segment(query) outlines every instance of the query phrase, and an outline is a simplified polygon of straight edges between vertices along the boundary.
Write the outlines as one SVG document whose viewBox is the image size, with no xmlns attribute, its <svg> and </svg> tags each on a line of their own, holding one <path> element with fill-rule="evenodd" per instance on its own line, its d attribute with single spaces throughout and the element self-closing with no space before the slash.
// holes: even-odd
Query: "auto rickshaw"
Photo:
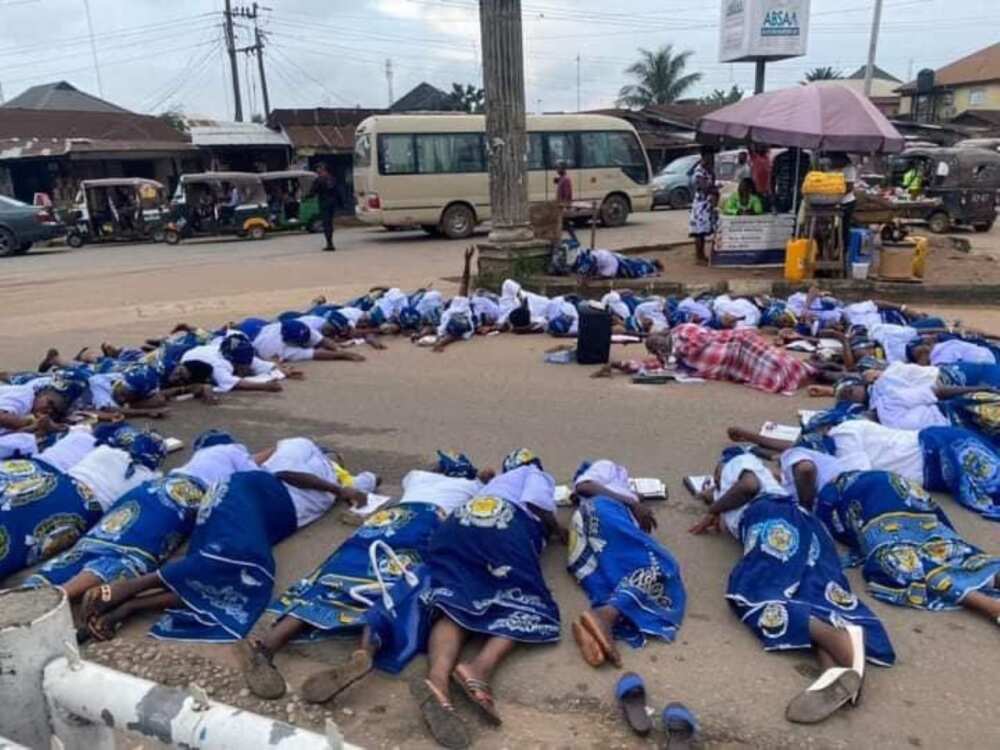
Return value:
<svg viewBox="0 0 1000 750">
<path fill-rule="evenodd" d="M 930 230 L 936 233 L 945 233 L 954 225 L 971 226 L 976 232 L 987 232 L 992 228 L 996 219 L 997 196 L 1000 189 L 1000 153 L 976 148 L 913 148 L 895 157 L 891 161 L 891 185 L 902 186 L 903 175 L 914 166 L 922 171 L 924 184 L 923 196 L 940 199 L 941 203 L 927 209 L 925 215 L 919 217 L 926 221 Z"/>
<path fill-rule="evenodd" d="M 322 220 L 319 214 L 318 197 L 309 195 L 318 176 L 315 172 L 304 170 L 287 170 L 259 174 L 267 194 L 270 222 L 275 230 L 306 230 L 314 234 L 322 231 Z"/>
<path fill-rule="evenodd" d="M 78 248 L 88 242 L 143 241 L 164 241 L 164 225 L 167 215 L 166 190 L 162 184 L 153 180 L 141 178 L 108 178 L 82 181 L 70 215 L 69 227 L 66 240 L 69 247 Z"/>
<path fill-rule="evenodd" d="M 165 226 L 165 241 L 174 246 L 183 238 L 223 235 L 232 235 L 258 240 L 264 238 L 270 228 L 266 194 L 259 174 L 236 172 L 209 172 L 182 175 L 172 200 L 170 216 Z"/>
</svg>

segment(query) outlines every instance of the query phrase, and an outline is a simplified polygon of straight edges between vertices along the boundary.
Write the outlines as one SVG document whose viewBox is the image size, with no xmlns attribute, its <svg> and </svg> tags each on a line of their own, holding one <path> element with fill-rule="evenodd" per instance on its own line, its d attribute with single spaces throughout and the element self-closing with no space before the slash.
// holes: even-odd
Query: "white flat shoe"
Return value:
<svg viewBox="0 0 1000 750">
<path fill-rule="evenodd" d="M 791 701 L 786 708 L 786 718 L 789 722 L 804 724 L 815 724 L 823 721 L 845 705 L 856 702 L 862 686 L 862 679 L 854 669 L 837 667 L 828 669 L 811 685 Z"/>
</svg>

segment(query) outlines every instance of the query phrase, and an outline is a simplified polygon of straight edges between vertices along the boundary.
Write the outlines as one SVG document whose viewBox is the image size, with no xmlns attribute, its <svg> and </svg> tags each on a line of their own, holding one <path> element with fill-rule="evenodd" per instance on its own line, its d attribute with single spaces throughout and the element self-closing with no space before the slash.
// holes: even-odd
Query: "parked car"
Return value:
<svg viewBox="0 0 1000 750">
<path fill-rule="evenodd" d="M 5 196 L 0 196 L 0 257 L 26 254 L 35 242 L 40 242 L 63 236 L 66 232 L 66 226 L 56 219 L 51 209 L 35 207 Z"/>
<path fill-rule="evenodd" d="M 690 173 L 701 157 L 697 154 L 677 158 L 665 166 L 652 180 L 653 192 L 653 208 L 661 206 L 667 206 L 671 208 L 684 208 L 690 205 L 692 197 L 692 191 L 690 181 Z"/>
</svg>

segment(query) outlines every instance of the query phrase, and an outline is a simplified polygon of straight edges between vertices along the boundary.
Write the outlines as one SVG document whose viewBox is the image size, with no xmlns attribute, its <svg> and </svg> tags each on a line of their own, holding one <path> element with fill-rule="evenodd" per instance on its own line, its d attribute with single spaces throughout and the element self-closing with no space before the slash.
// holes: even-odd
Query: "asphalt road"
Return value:
<svg viewBox="0 0 1000 750">
<path fill-rule="evenodd" d="M 625 668 L 644 675 L 654 709 L 679 699 L 698 712 L 711 747 L 796 748 L 997 748 L 996 687 L 1000 666 L 1000 630 L 965 613 L 923 613 L 873 603 L 855 572 L 849 574 L 855 589 L 884 618 L 899 656 L 893 669 L 869 668 L 863 704 L 811 729 L 784 722 L 784 706 L 815 674 L 808 654 L 765 654 L 722 599 L 728 573 L 741 552 L 732 538 L 695 538 L 685 532 L 702 513 L 680 484 L 685 474 L 709 472 L 725 442 L 726 425 L 758 426 L 767 419 L 792 423 L 797 408 L 816 407 L 807 398 L 770 396 L 723 383 L 636 387 L 624 380 L 592 381 L 589 368 L 543 364 L 550 338 L 500 336 L 455 346 L 441 355 L 395 340 L 387 352 L 367 352 L 367 362 L 307 364 L 307 379 L 277 394 L 231 396 L 214 409 L 181 403 L 158 428 L 187 440 L 209 425 L 229 428 L 256 449 L 289 434 L 310 436 L 340 448 L 354 469 L 376 469 L 393 492 L 405 472 L 428 461 L 436 448 L 461 448 L 482 465 L 496 465 L 512 447 L 531 446 L 560 481 L 566 482 L 582 459 L 604 456 L 625 463 L 636 476 L 660 476 L 670 485 L 670 501 L 657 507 L 659 537 L 679 559 L 688 593 L 687 617 L 676 643 L 625 651 Z M 338 253 L 321 253 L 316 236 L 285 236 L 261 241 L 86 248 L 77 252 L 45 251 L 0 262 L 0 296 L 5 324 L 0 332 L 0 370 L 32 367 L 50 344 L 69 352 L 107 340 L 129 344 L 164 332 L 178 321 L 211 324 L 303 306 L 318 293 L 341 299 L 377 284 L 454 289 L 464 243 L 430 240 L 419 234 L 355 229 L 338 232 Z M 554 545 L 545 553 L 545 576 L 563 611 L 564 639 L 557 647 L 520 648 L 496 677 L 496 696 L 506 722 L 497 732 L 478 725 L 471 713 L 461 710 L 477 733 L 477 747 L 643 747 L 620 722 L 611 693 L 618 674 L 610 668 L 594 671 L 580 662 L 567 625 L 587 602 L 565 571 L 565 549 Z M 345 693 L 330 710 L 349 740 L 371 747 L 430 747 L 404 681 L 422 674 L 420 659 L 399 679 L 376 676 Z M 185 670 L 183 678 L 215 685 L 216 696 L 258 711 L 262 704 L 239 694 L 240 686 L 209 667 L 234 665 L 230 648 L 156 645 L 144 637 L 148 620 L 127 627 L 111 660 L 137 670 L 155 662 Z M 281 545 L 277 551 L 279 587 L 305 575 L 351 532 L 333 513 Z M 605 234 L 609 247 L 682 237 L 683 213 L 645 215 L 633 226 Z M 346 643 L 293 648 L 277 659 L 294 690 L 315 666 L 349 653 Z M 943 505 L 963 535 L 987 549 L 1000 550 L 998 531 L 946 499 Z M 1000 331 L 997 310 L 948 311 L 968 321 Z M 268 709 L 285 717 L 286 699 Z M 292 711 L 297 722 L 317 717 Z"/>
</svg>

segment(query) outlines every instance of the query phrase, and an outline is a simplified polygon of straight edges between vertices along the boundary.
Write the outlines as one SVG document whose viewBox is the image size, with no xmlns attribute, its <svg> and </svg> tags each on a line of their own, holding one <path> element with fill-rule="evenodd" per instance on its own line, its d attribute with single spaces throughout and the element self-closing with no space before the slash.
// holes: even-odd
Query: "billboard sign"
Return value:
<svg viewBox="0 0 1000 750">
<path fill-rule="evenodd" d="M 776 60 L 805 55 L 807 46 L 810 0 L 722 0 L 720 26 L 720 62 L 752 61 L 757 59 Z"/>
</svg>

